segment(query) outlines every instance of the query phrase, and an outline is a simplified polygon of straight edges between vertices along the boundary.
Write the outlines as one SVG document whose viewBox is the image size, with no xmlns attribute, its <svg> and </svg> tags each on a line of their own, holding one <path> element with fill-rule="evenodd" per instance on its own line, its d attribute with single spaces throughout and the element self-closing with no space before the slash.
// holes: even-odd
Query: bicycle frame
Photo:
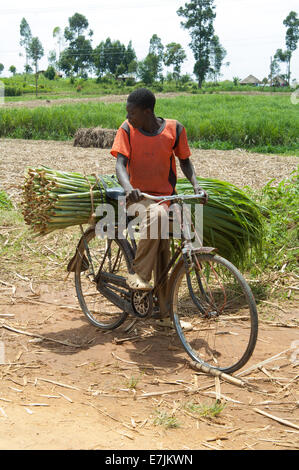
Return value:
<svg viewBox="0 0 299 470">
<path fill-rule="evenodd" d="M 163 269 L 151 291 L 132 289 L 127 285 L 127 273 L 133 271 L 132 264 L 136 250 L 136 243 L 134 237 L 134 230 L 128 225 L 125 238 L 117 234 L 102 244 L 96 240 L 95 226 L 89 227 L 82 235 L 71 263 L 76 264 L 75 281 L 78 299 L 83 312 L 93 325 L 104 330 L 111 330 L 120 326 L 130 314 L 142 319 L 151 316 L 160 294 L 159 290 L 167 283 L 162 296 L 166 295 L 170 315 L 179 338 L 186 352 L 193 360 L 211 368 L 231 373 L 240 368 L 247 362 L 253 351 L 257 337 L 258 320 L 255 302 L 251 290 L 241 273 L 227 260 L 213 253 L 214 248 L 201 246 L 196 249 L 192 243 L 193 239 L 184 222 L 183 200 L 197 198 L 201 196 L 183 196 L 176 195 L 166 197 L 148 196 L 159 203 L 165 200 L 176 200 L 182 215 L 180 219 L 181 239 L 175 235 L 172 239 L 179 239 L 168 263 Z M 231 349 L 231 340 L 225 341 L 219 340 L 216 345 L 217 334 L 244 335 L 244 347 L 240 353 Z M 92 302 L 100 293 L 106 300 L 100 300 L 99 307 Z M 105 306 L 107 301 L 112 305 L 107 311 L 101 308 L 101 301 Z M 185 328 L 183 323 L 191 318 L 191 328 Z M 241 309 L 242 317 L 234 316 Z M 87 279 L 81 278 L 87 269 Z M 243 319 L 248 322 L 243 329 Z M 236 333 L 231 333 L 230 328 L 236 329 Z M 230 280 L 226 286 L 226 274 Z M 212 326 L 204 321 L 215 322 Z M 195 321 L 193 329 L 192 317 Z"/>
<path fill-rule="evenodd" d="M 154 287 L 151 294 L 154 294 L 167 282 L 168 278 L 168 274 L 180 256 L 182 255 L 186 266 L 193 260 L 191 258 L 192 248 L 190 244 L 191 238 L 189 228 L 187 225 L 188 230 L 186 234 L 186 227 L 184 227 L 184 220 L 182 216 L 180 228 L 181 228 L 181 234 L 182 246 L 179 246 L 170 260 L 167 266 L 163 270 Z M 175 206 L 180 212 L 183 216 L 183 200 L 192 200 L 201 198 L 205 195 L 203 191 L 201 194 L 195 195 L 182 195 L 160 196 L 153 196 L 146 193 L 142 193 L 142 196 L 146 198 L 157 202 L 158 204 L 167 201 L 173 201 L 177 203 Z M 133 251 L 136 244 L 135 240 L 131 238 L 132 246 Z M 176 207 L 180 205 L 180 208 Z"/>
<path fill-rule="evenodd" d="M 187 234 L 184 225 L 184 220 L 182 216 L 180 227 L 181 229 L 181 245 L 177 247 L 167 266 L 163 270 L 151 292 L 153 296 L 168 280 L 168 274 L 171 270 L 179 258 L 182 256 L 187 270 L 192 262 L 192 251 L 190 231 L 188 226 Z M 204 193 L 197 195 L 189 195 L 153 196 L 142 192 L 142 196 L 155 201 L 159 204 L 165 201 L 173 201 L 178 203 L 175 206 L 178 211 L 183 215 L 183 200 L 199 199 L 203 197 Z M 108 239 L 108 245 L 105 251 L 101 265 L 97 274 L 94 271 L 94 269 L 88 246 L 85 239 L 85 235 L 81 226 L 82 237 L 81 237 L 86 251 L 92 274 L 96 283 L 98 283 L 101 277 L 101 271 L 107 257 L 107 255 L 111 245 L 111 240 Z M 107 275 L 107 283 L 111 282 L 114 284 L 119 286 L 119 292 L 123 294 L 122 290 L 126 285 L 125 280 L 111 274 Z M 100 289 L 103 295 L 106 295 L 110 300 L 119 305 L 120 297 L 114 292 L 110 292 L 109 288 L 102 285 Z M 129 245 L 133 256 L 136 251 L 136 243 L 134 237 L 131 233 L 127 233 L 130 237 L 130 241 L 127 239 Z M 126 308 L 129 308 L 126 301 Z M 104 284 L 106 280 L 103 278 Z"/>
</svg>

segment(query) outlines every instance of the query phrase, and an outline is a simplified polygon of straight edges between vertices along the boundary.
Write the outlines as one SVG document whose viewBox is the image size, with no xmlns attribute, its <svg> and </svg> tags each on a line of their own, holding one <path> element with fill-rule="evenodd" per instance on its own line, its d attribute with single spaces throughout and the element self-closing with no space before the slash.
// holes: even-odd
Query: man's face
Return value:
<svg viewBox="0 0 299 470">
<path fill-rule="evenodd" d="M 146 120 L 148 114 L 148 110 L 140 108 L 131 103 L 127 103 L 126 109 L 127 111 L 127 118 L 130 124 L 135 128 L 142 128 Z"/>
</svg>

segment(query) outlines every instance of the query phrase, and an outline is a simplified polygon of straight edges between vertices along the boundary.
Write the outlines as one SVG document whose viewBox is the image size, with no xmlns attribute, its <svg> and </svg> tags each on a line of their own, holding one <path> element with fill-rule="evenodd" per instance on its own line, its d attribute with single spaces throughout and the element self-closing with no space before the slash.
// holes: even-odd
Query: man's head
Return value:
<svg viewBox="0 0 299 470">
<path fill-rule="evenodd" d="M 139 88 L 134 91 L 128 96 L 127 103 L 127 118 L 132 126 L 135 128 L 142 128 L 145 123 L 148 122 L 149 117 L 152 117 L 154 113 L 154 109 L 156 101 L 154 94 L 149 90 L 145 88 Z"/>
</svg>

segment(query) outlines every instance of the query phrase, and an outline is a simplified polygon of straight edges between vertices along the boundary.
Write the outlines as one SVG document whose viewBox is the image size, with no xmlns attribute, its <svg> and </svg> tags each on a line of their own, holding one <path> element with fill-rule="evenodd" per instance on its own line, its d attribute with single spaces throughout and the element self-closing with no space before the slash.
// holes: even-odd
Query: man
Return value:
<svg viewBox="0 0 299 470">
<path fill-rule="evenodd" d="M 154 111 L 156 100 L 154 94 L 149 90 L 141 87 L 132 92 L 127 99 L 127 119 L 119 128 L 112 147 L 111 154 L 117 158 L 116 167 L 116 173 L 119 181 L 125 191 L 129 204 L 141 203 L 145 210 L 140 226 L 141 232 L 136 254 L 133 265 L 134 273 L 127 276 L 127 284 L 133 289 L 148 290 L 152 288 L 150 282 L 153 270 L 155 281 L 163 269 L 168 264 L 169 256 L 169 239 L 162 237 L 160 229 L 156 239 L 149 238 L 150 228 L 157 223 L 161 226 L 168 220 L 167 205 L 157 203 L 142 197 L 142 192 L 154 195 L 174 195 L 177 178 L 175 156 L 178 157 L 181 169 L 192 185 L 196 194 L 202 191 L 198 183 L 193 166 L 189 158 L 191 154 L 188 143 L 185 129 L 182 124 L 174 120 L 166 119 L 156 116 Z M 166 290 L 165 286 L 158 293 L 159 298 L 160 318 L 166 318 L 169 313 L 166 296 Z"/>
</svg>

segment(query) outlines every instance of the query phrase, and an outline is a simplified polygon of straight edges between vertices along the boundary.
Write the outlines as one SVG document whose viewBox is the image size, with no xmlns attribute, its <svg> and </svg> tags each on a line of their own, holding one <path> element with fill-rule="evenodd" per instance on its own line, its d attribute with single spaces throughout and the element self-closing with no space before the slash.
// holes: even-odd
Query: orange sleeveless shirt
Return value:
<svg viewBox="0 0 299 470">
<path fill-rule="evenodd" d="M 112 147 L 111 154 L 115 157 L 121 154 L 128 158 L 128 164 L 127 169 L 129 176 L 131 185 L 135 188 L 152 195 L 171 195 L 174 193 L 177 179 L 175 155 L 180 159 L 186 159 L 191 155 L 186 133 L 185 129 L 178 121 L 167 119 L 162 121 L 161 127 L 156 134 L 148 134 L 143 130 L 133 128 L 126 120 L 118 130 Z"/>
</svg>

